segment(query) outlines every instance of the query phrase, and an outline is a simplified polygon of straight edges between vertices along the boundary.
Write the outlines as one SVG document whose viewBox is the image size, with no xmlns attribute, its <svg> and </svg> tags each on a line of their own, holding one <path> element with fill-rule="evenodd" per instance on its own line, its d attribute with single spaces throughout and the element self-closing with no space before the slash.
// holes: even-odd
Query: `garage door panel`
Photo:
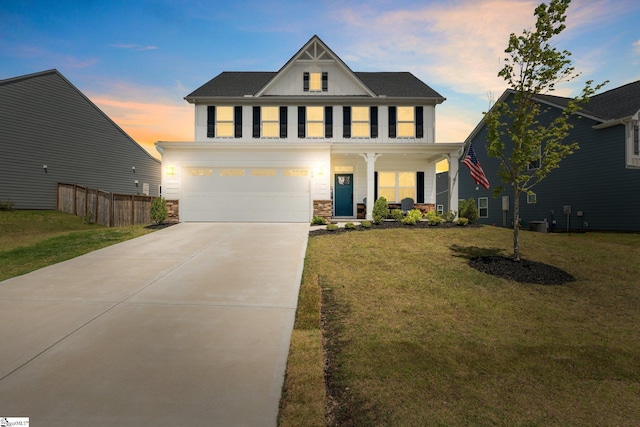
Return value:
<svg viewBox="0 0 640 427">
<path fill-rule="evenodd" d="M 310 217 L 310 200 L 308 171 L 303 169 L 249 168 L 218 169 L 214 168 L 197 168 L 193 174 L 188 169 L 184 176 L 183 194 L 181 198 L 180 214 L 183 221 L 230 221 L 263 222 L 308 222 Z"/>
</svg>

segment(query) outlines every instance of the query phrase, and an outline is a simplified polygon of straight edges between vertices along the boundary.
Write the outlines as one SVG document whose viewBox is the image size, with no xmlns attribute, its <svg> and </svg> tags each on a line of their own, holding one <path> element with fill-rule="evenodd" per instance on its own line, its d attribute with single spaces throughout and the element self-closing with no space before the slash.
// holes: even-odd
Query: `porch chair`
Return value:
<svg viewBox="0 0 640 427">
<path fill-rule="evenodd" d="M 414 200 L 411 198 L 406 198 L 401 200 L 401 209 L 405 214 L 409 211 L 414 208 Z"/>
</svg>

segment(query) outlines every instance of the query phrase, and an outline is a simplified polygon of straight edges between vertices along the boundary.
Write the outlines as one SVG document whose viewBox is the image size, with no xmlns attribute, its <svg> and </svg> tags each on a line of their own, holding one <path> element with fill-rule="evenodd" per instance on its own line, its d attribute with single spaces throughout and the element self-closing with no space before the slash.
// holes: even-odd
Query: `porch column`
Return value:
<svg viewBox="0 0 640 427">
<path fill-rule="evenodd" d="M 458 206 L 458 186 L 459 164 L 459 152 L 455 152 L 448 155 L 449 161 L 449 210 L 452 211 L 458 212 L 459 207 Z"/>
<path fill-rule="evenodd" d="M 365 154 L 359 154 L 365 159 L 367 166 L 367 175 L 366 216 L 366 220 L 372 221 L 373 217 L 372 214 L 373 210 L 373 206 L 375 202 L 374 198 L 375 196 L 375 160 L 382 154 L 380 154 L 370 152 Z"/>
</svg>

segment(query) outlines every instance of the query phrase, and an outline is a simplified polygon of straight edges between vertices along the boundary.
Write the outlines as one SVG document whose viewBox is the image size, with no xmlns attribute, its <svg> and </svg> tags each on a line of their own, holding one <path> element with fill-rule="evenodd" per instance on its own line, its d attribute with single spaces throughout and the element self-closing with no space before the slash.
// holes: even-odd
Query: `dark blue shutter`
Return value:
<svg viewBox="0 0 640 427">
<path fill-rule="evenodd" d="M 397 116 L 396 107 L 389 107 L 389 138 L 396 138 L 396 130 Z"/>
<path fill-rule="evenodd" d="M 253 138 L 260 138 L 261 111 L 259 106 L 254 106 L 253 109 L 253 130 L 252 134 Z"/>
<path fill-rule="evenodd" d="M 378 172 L 376 171 L 374 171 L 374 201 L 378 199 Z"/>
<path fill-rule="evenodd" d="M 308 92 L 309 90 L 309 81 L 310 77 L 309 72 L 304 72 L 303 75 L 303 90 L 304 92 Z"/>
<path fill-rule="evenodd" d="M 298 106 L 298 138 L 305 138 L 306 134 L 305 130 L 306 118 L 306 107 L 302 106 Z"/>
<path fill-rule="evenodd" d="M 346 138 L 350 138 L 351 136 L 351 107 L 346 106 L 344 107 L 343 108 L 343 137 Z"/>
<path fill-rule="evenodd" d="M 415 110 L 415 134 L 416 138 L 423 138 L 424 136 L 423 114 L 423 107 L 416 107 Z"/>
<path fill-rule="evenodd" d="M 234 137 L 237 138 L 242 138 L 242 108 L 241 106 L 237 106 L 235 107 L 234 108 Z"/>
<path fill-rule="evenodd" d="M 378 107 L 370 107 L 370 138 L 377 138 L 378 136 Z"/>
<path fill-rule="evenodd" d="M 322 90 L 323 92 L 327 92 L 328 90 L 328 73 L 326 72 L 322 72 Z"/>
<path fill-rule="evenodd" d="M 424 203 L 424 195 L 425 173 L 419 170 L 416 174 L 416 180 L 417 186 L 416 184 L 417 198 L 416 203 Z"/>
<path fill-rule="evenodd" d="M 332 115 L 333 108 L 330 106 L 325 106 L 325 138 L 332 138 L 333 136 L 333 113 Z"/>
<path fill-rule="evenodd" d="M 286 106 L 281 106 L 279 112 L 280 118 L 279 116 L 280 132 L 280 138 L 287 138 L 287 112 L 288 110 Z"/>
<path fill-rule="evenodd" d="M 208 106 L 207 109 L 207 138 L 211 138 L 215 137 L 215 106 Z"/>
</svg>

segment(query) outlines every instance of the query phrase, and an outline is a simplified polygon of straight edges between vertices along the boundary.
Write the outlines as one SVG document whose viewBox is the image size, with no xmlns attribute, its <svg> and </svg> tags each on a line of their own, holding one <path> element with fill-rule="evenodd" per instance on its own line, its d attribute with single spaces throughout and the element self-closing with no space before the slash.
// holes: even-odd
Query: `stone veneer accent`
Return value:
<svg viewBox="0 0 640 427">
<path fill-rule="evenodd" d="M 434 211 L 435 209 L 435 204 L 425 203 L 415 203 L 413 208 L 419 209 L 422 213 L 423 215 L 430 211 Z"/>
<path fill-rule="evenodd" d="M 166 200 L 166 204 L 168 211 L 168 221 L 171 222 L 179 222 L 179 201 L 177 200 Z"/>
<path fill-rule="evenodd" d="M 313 216 L 317 216 L 325 218 L 326 222 L 331 222 L 332 216 L 332 200 L 313 200 Z"/>
</svg>

